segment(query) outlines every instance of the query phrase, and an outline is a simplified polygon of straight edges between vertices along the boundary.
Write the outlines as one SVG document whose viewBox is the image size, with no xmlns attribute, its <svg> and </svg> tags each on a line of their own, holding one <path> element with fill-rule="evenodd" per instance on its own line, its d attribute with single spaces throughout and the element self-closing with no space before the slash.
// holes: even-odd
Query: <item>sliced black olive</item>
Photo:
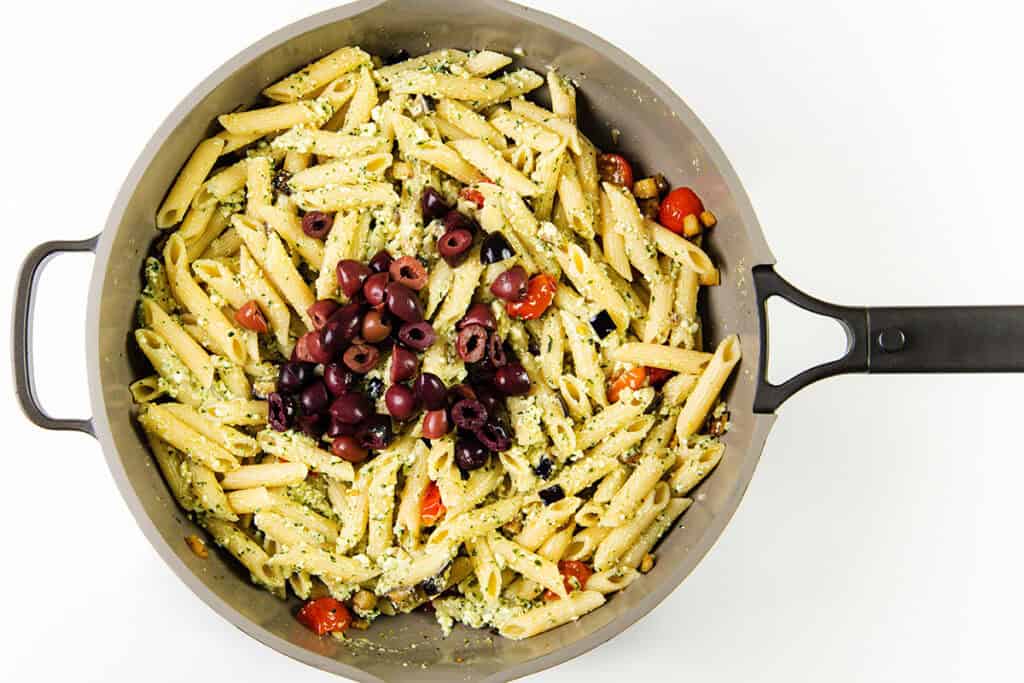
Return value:
<svg viewBox="0 0 1024 683">
<path fill-rule="evenodd" d="M 566 494 L 560 485 L 556 484 L 540 491 L 537 493 L 546 505 L 550 505 L 564 498 Z"/>
<path fill-rule="evenodd" d="M 617 328 L 607 311 L 603 310 L 590 319 L 590 323 L 596 334 L 603 339 Z"/>
<path fill-rule="evenodd" d="M 380 378 L 372 377 L 365 382 L 364 392 L 373 400 L 378 400 L 383 394 L 385 387 L 383 382 Z"/>
<path fill-rule="evenodd" d="M 515 252 L 501 233 L 496 231 L 487 235 L 481 246 L 480 259 L 482 264 L 488 265 L 502 261 L 514 257 L 516 252 Z"/>
<path fill-rule="evenodd" d="M 542 456 L 540 460 L 534 469 L 536 474 L 543 479 L 548 479 L 551 475 L 554 463 L 551 459 L 546 456 Z"/>
</svg>

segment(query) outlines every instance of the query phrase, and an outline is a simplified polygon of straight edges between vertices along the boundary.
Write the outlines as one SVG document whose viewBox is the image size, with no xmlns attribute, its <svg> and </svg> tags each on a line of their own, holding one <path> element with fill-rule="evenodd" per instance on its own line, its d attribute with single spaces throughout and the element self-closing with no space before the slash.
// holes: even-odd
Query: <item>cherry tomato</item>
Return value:
<svg viewBox="0 0 1024 683">
<path fill-rule="evenodd" d="M 235 319 L 237 323 L 246 329 L 254 331 L 258 333 L 267 333 L 269 328 L 268 324 L 262 312 L 259 308 L 255 300 L 250 300 L 235 312 Z"/>
<path fill-rule="evenodd" d="M 465 200 L 474 202 L 479 210 L 483 208 L 485 199 L 483 194 L 480 191 L 470 187 L 464 187 L 459 193 L 460 198 Z"/>
<path fill-rule="evenodd" d="M 608 391 L 608 400 L 614 403 L 618 401 L 620 396 L 621 392 L 628 388 L 634 390 L 639 389 L 646 385 L 647 377 L 647 369 L 643 366 L 637 366 L 618 375 L 612 382 Z"/>
<path fill-rule="evenodd" d="M 658 387 L 676 373 L 672 371 L 660 368 L 650 367 L 646 367 L 646 370 L 649 383 L 651 386 Z"/>
<path fill-rule="evenodd" d="M 685 218 L 689 215 L 700 215 L 704 209 L 702 202 L 689 187 L 679 187 L 671 191 L 662 201 L 659 211 L 659 221 L 661 225 L 678 234 L 682 234 Z"/>
<path fill-rule="evenodd" d="M 527 294 L 520 301 L 506 302 L 506 312 L 513 317 L 526 320 L 539 318 L 552 303 L 557 287 L 557 279 L 541 272 L 530 279 L 527 286 Z"/>
<path fill-rule="evenodd" d="M 564 561 L 559 561 L 558 566 L 559 571 L 562 575 L 566 592 L 570 593 L 576 590 L 584 590 L 587 581 L 594 572 L 587 565 L 578 561 L 566 560 Z M 546 601 L 550 601 L 559 599 L 558 595 L 550 590 L 546 590 L 543 597 Z"/>
<path fill-rule="evenodd" d="M 423 526 L 427 527 L 435 525 L 440 518 L 445 514 L 446 508 L 442 501 L 439 489 L 435 482 L 430 482 L 427 487 L 422 499 L 420 515 Z"/>
<path fill-rule="evenodd" d="M 334 598 L 324 597 L 308 601 L 300 610 L 297 615 L 297 620 L 318 635 L 334 632 L 343 632 L 351 625 L 352 618 L 346 606 Z"/>
<path fill-rule="evenodd" d="M 599 155 L 597 161 L 599 174 L 602 180 L 615 184 L 623 186 L 632 191 L 633 185 L 633 172 L 630 163 L 621 155 L 609 153 L 604 153 Z"/>
</svg>

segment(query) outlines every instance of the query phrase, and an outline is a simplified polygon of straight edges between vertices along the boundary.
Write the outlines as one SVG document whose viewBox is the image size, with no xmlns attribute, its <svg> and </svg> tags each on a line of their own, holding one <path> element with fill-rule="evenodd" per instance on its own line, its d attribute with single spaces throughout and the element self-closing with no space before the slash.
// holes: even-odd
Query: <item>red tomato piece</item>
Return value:
<svg viewBox="0 0 1024 683">
<path fill-rule="evenodd" d="M 625 158 L 620 155 L 611 153 L 604 153 L 599 155 L 597 161 L 599 174 L 602 180 L 623 186 L 632 192 L 633 184 L 633 172 L 630 164 Z"/>
<path fill-rule="evenodd" d="M 446 508 L 441 498 L 440 492 L 436 484 L 431 481 L 428 485 L 423 496 L 421 503 L 421 519 L 423 526 L 427 527 L 435 525 L 440 518 L 445 514 Z"/>
<path fill-rule="evenodd" d="M 558 566 L 559 571 L 562 575 L 566 592 L 570 593 L 576 590 L 584 590 L 587 581 L 594 572 L 587 565 L 582 562 L 570 560 L 564 561 L 559 561 Z M 558 600 L 559 596 L 551 590 L 545 590 L 543 597 L 546 601 Z"/>
<path fill-rule="evenodd" d="M 637 366 L 618 375 L 612 382 L 608 391 L 608 400 L 614 403 L 618 401 L 621 393 L 627 388 L 634 390 L 639 389 L 646 385 L 647 377 L 647 369 L 643 366 Z"/>
<path fill-rule="evenodd" d="M 685 218 L 689 215 L 700 215 L 704 210 L 703 204 L 691 188 L 685 187 L 679 187 L 671 191 L 662 201 L 659 211 L 659 221 L 661 225 L 678 234 L 682 234 Z"/>
<path fill-rule="evenodd" d="M 485 200 L 484 195 L 479 190 L 470 187 L 466 187 L 459 191 L 460 198 L 475 203 L 478 209 L 483 208 Z"/>
<path fill-rule="evenodd" d="M 675 374 L 674 372 L 666 369 L 650 367 L 648 366 L 646 369 L 648 379 L 650 386 L 659 387 L 673 375 Z"/>
<path fill-rule="evenodd" d="M 259 308 L 255 300 L 250 300 L 235 312 L 235 319 L 237 323 L 246 329 L 254 331 L 258 333 L 266 333 L 269 329 L 268 324 L 262 312 Z"/>
<path fill-rule="evenodd" d="M 334 632 L 344 632 L 351 623 L 351 616 L 345 605 L 332 597 L 324 597 L 308 601 L 300 610 L 297 615 L 297 620 L 318 635 Z"/>
<path fill-rule="evenodd" d="M 553 277 L 544 273 L 540 273 L 531 278 L 528 283 L 526 296 L 519 301 L 506 303 L 506 312 L 513 317 L 526 320 L 539 318 L 552 303 L 557 289 L 557 280 Z"/>
</svg>

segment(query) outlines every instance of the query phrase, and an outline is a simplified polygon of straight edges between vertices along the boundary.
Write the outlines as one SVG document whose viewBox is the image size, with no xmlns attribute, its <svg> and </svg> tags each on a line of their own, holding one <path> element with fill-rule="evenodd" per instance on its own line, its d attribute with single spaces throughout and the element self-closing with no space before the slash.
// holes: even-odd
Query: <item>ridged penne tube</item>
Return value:
<svg viewBox="0 0 1024 683">
<path fill-rule="evenodd" d="M 680 441 L 697 432 L 703 423 L 714 402 L 718 397 L 726 381 L 739 361 L 742 354 L 739 338 L 735 335 L 730 335 L 720 342 L 714 354 L 701 374 L 695 386 L 683 406 L 678 420 L 676 434 Z"/>
<path fill-rule="evenodd" d="M 552 110 L 555 114 L 564 118 L 575 125 L 576 121 L 576 90 L 570 81 L 552 68 L 547 73 L 546 77 L 552 104 Z"/>
<path fill-rule="evenodd" d="M 629 258 L 626 252 L 625 239 L 622 233 L 617 230 L 615 226 L 616 218 L 608 194 L 602 191 L 599 196 L 600 224 L 604 257 L 610 266 L 623 278 L 628 281 L 632 281 L 632 269 Z"/>
<path fill-rule="evenodd" d="M 705 371 L 712 359 L 712 354 L 704 352 L 676 348 L 665 345 L 629 342 L 610 352 L 607 356 L 613 361 L 660 368 L 686 374 L 699 374 Z"/>
<path fill-rule="evenodd" d="M 138 419 L 145 429 L 162 439 L 185 455 L 205 465 L 216 472 L 227 472 L 239 466 L 238 459 L 229 451 L 208 437 L 198 432 L 180 420 L 164 406 L 159 404 L 149 404 L 147 410 L 139 415 Z"/>
<path fill-rule="evenodd" d="M 530 179 L 509 163 L 495 150 L 482 141 L 474 139 L 464 139 L 449 143 L 466 161 L 494 182 L 506 189 L 525 197 L 532 197 L 538 193 L 538 188 Z"/>
<path fill-rule="evenodd" d="M 677 374 L 670 378 L 662 387 L 663 406 L 668 408 L 681 406 L 690 394 L 696 385 L 698 379 L 698 375 Z"/>
<path fill-rule="evenodd" d="M 312 165 L 312 159 L 313 155 L 309 153 L 291 152 L 286 152 L 282 165 L 282 169 L 293 176 L 300 173 Z"/>
<path fill-rule="evenodd" d="M 644 343 L 661 344 L 667 343 L 673 321 L 672 316 L 676 279 L 674 275 L 673 267 L 666 257 L 661 257 L 661 272 L 666 276 L 651 284 L 648 305 L 647 315 L 641 339 Z"/>
<path fill-rule="evenodd" d="M 510 568 L 560 596 L 564 598 L 567 594 L 562 577 L 558 569 L 557 564 L 528 550 L 521 545 L 505 538 L 496 532 L 491 532 L 487 538 L 488 544 L 500 566 Z"/>
<path fill-rule="evenodd" d="M 157 213 L 156 223 L 158 228 L 165 229 L 172 227 L 181 221 L 201 186 L 206 179 L 224 148 L 224 141 L 215 137 L 204 140 L 198 145 L 182 169 Z"/>
<path fill-rule="evenodd" d="M 557 188 L 558 197 L 562 207 L 566 213 L 567 222 L 571 229 L 585 239 L 592 238 L 595 234 L 595 219 L 594 212 L 583 191 L 575 165 L 571 163 L 563 165 Z"/>
<path fill-rule="evenodd" d="M 658 264 L 656 246 L 640 213 L 635 200 L 628 190 L 605 181 L 602 186 L 609 199 L 615 228 L 623 237 L 627 254 L 631 262 L 644 276 L 649 283 L 655 282 L 662 276 Z"/>
<path fill-rule="evenodd" d="M 586 383 L 589 394 L 595 405 L 604 406 L 608 403 L 607 399 L 604 374 L 600 366 L 600 361 L 594 341 L 594 332 L 589 323 L 585 323 L 567 310 L 561 310 L 562 324 L 573 360 L 575 375 Z"/>
<path fill-rule="evenodd" d="M 264 156 L 251 156 L 246 161 L 247 174 L 246 179 L 246 213 L 253 215 L 258 208 L 271 205 L 273 201 L 273 193 L 272 184 L 274 171 L 272 158 Z"/>
<path fill-rule="evenodd" d="M 675 495 L 686 495 L 712 471 L 720 461 L 725 451 L 725 445 L 720 442 L 714 441 L 683 457 L 682 461 L 672 473 L 669 482 Z"/>
<path fill-rule="evenodd" d="M 308 309 L 315 301 L 313 293 L 299 272 L 277 233 L 273 233 L 268 236 L 266 254 L 263 266 L 264 271 L 270 281 L 298 315 L 308 329 L 313 329 L 313 324 L 308 313 Z"/>
<path fill-rule="evenodd" d="M 598 150 L 584 135 L 579 134 L 581 151 L 572 155 L 580 185 L 589 206 L 595 231 L 599 228 L 598 222 L 600 207 L 599 195 L 600 191 L 600 180 L 597 163 Z"/>
<path fill-rule="evenodd" d="M 297 205 L 304 210 L 329 212 L 346 211 L 385 204 L 398 204 L 399 198 L 389 183 L 369 182 L 368 183 L 341 185 L 329 185 L 306 191 L 295 192 L 292 196 Z"/>
<path fill-rule="evenodd" d="M 256 487 L 231 491 L 227 493 L 227 499 L 232 509 L 239 514 L 250 514 L 262 509 L 269 509 L 273 507 L 273 499 L 267 489 L 263 487 Z"/>
<path fill-rule="evenodd" d="M 563 366 L 565 339 L 560 316 L 556 310 L 548 310 L 542 318 L 542 335 L 537 341 L 540 352 L 540 367 L 547 386 L 552 389 L 561 388 L 561 379 L 563 375 Z M 580 379 L 573 376 L 574 383 L 581 383 Z M 587 386 L 583 384 L 585 392 Z"/>
<path fill-rule="evenodd" d="M 428 485 L 430 481 L 428 475 L 428 461 L 429 449 L 422 441 L 417 440 L 413 449 L 412 464 L 406 475 L 396 517 L 396 528 L 401 529 L 400 537 L 405 548 L 410 551 L 417 550 L 420 544 L 419 537 L 422 526 L 421 509 L 421 504 Z"/>
<path fill-rule="evenodd" d="M 191 484 L 188 470 L 183 468 L 185 457 L 175 448 L 149 431 L 146 432 L 147 441 L 165 481 L 172 494 L 182 508 L 188 511 L 194 511 L 198 509 L 198 503 L 190 485 Z"/>
<path fill-rule="evenodd" d="M 437 527 L 428 540 L 428 545 L 447 544 L 445 545 L 457 544 L 471 538 L 475 538 L 496 529 L 514 518 L 519 512 L 525 501 L 525 497 L 517 496 L 496 501 L 495 503 L 447 518 Z"/>
<path fill-rule="evenodd" d="M 630 320 L 630 313 L 625 301 L 605 274 L 578 244 L 568 244 L 564 250 L 555 250 L 555 255 L 565 275 L 582 295 L 606 311 L 618 328 L 624 331 L 628 329 Z M 667 285 L 671 293 L 671 281 Z M 669 306 L 672 298 L 668 298 Z"/>
<path fill-rule="evenodd" d="M 354 212 L 342 212 L 335 215 L 334 224 L 324 243 L 322 264 L 314 286 L 317 299 L 333 298 L 338 292 L 337 264 L 340 260 L 348 258 L 351 250 L 351 239 L 354 235 L 358 218 L 358 214 Z"/>
<path fill-rule="evenodd" d="M 584 450 L 593 446 L 642 415 L 653 400 L 655 395 L 655 390 L 651 388 L 644 388 L 635 391 L 598 413 L 577 432 L 577 447 Z"/>
<path fill-rule="evenodd" d="M 281 462 L 265 464 L 244 465 L 226 474 L 220 483 L 225 490 L 232 490 L 262 487 L 274 487 L 289 486 L 304 481 L 308 473 L 308 468 L 304 463 Z"/>
<path fill-rule="evenodd" d="M 475 470 L 463 484 L 459 495 L 445 502 L 449 514 L 456 515 L 473 508 L 483 501 L 501 482 L 503 475 L 501 468 L 493 465 Z"/>
<path fill-rule="evenodd" d="M 497 603 L 502 589 L 502 579 L 501 572 L 485 536 L 466 542 L 467 552 L 471 560 L 480 590 L 486 602 L 493 605 Z"/>
<path fill-rule="evenodd" d="M 545 483 L 544 487 L 557 485 L 561 487 L 566 496 L 572 496 L 589 486 L 600 479 L 618 466 L 617 459 L 613 455 L 591 453 L 562 469 L 550 484 Z"/>
<path fill-rule="evenodd" d="M 433 326 L 438 335 L 442 336 L 454 327 L 455 323 L 465 314 L 484 268 L 480 262 L 478 249 L 474 249 L 462 264 L 454 269 L 452 284 L 433 321 Z"/>
<path fill-rule="evenodd" d="M 343 522 L 336 545 L 336 551 L 340 553 L 347 553 L 361 541 L 367 530 L 369 510 L 369 500 L 366 491 L 358 487 L 352 487 L 344 493 L 345 506 L 340 510 L 335 504 L 334 508 Z"/>
<path fill-rule="evenodd" d="M 209 299 L 192 277 L 187 261 L 184 241 L 177 235 L 171 235 L 164 250 L 165 267 L 172 290 L 185 309 L 197 317 L 213 341 L 226 357 L 238 365 L 245 365 L 247 354 L 240 332 Z"/>
<path fill-rule="evenodd" d="M 220 401 L 215 401 L 204 403 L 199 410 L 201 414 L 222 424 L 248 426 L 262 425 L 267 422 L 268 414 L 268 405 L 266 401 L 236 398 Z"/>
<path fill-rule="evenodd" d="M 537 389 L 536 398 L 546 431 L 551 439 L 558 456 L 562 461 L 569 459 L 579 451 L 578 441 L 571 422 L 565 415 L 556 395 L 545 387 Z"/>
<path fill-rule="evenodd" d="M 393 93 L 403 94 L 420 94 L 439 99 L 444 98 L 477 102 L 488 101 L 500 98 L 506 90 L 505 85 L 495 80 L 474 77 L 464 78 L 441 73 L 434 73 L 422 71 L 406 71 L 396 74 L 390 81 L 390 88 Z"/>
<path fill-rule="evenodd" d="M 591 526 L 583 529 L 576 533 L 565 551 L 564 558 L 568 560 L 583 561 L 589 561 L 599 545 L 610 532 L 612 530 L 598 526 Z"/>
<path fill-rule="evenodd" d="M 450 99 L 441 99 L 436 104 L 436 115 L 473 137 L 481 139 L 496 149 L 503 150 L 507 148 L 507 143 L 503 134 L 482 116 L 460 102 Z"/>
<path fill-rule="evenodd" d="M 213 259 L 198 259 L 192 263 L 192 269 L 195 277 L 234 308 L 238 309 L 245 305 L 249 299 L 237 274 L 233 272 L 229 266 L 222 261 Z"/>
<path fill-rule="evenodd" d="M 309 190 L 328 185 L 341 185 L 380 180 L 392 163 L 392 155 L 384 152 L 355 157 L 335 159 L 326 163 L 309 167 L 294 174 L 288 182 L 291 188 L 298 191 Z"/>
<path fill-rule="evenodd" d="M 154 401 L 166 394 L 166 388 L 161 385 L 159 375 L 152 375 L 132 382 L 129 386 L 129 390 L 132 396 L 132 400 L 136 403 L 140 404 Z"/>
<path fill-rule="evenodd" d="M 609 437 L 603 440 L 590 451 L 591 455 L 617 457 L 626 457 L 630 455 L 632 450 L 643 440 L 655 422 L 655 417 L 651 415 L 643 415 L 632 420 Z"/>
<path fill-rule="evenodd" d="M 542 124 L 554 130 L 567 141 L 568 147 L 573 153 L 578 154 L 582 151 L 579 132 L 575 124 L 567 119 L 522 98 L 516 97 L 511 100 L 511 111 L 529 119 Z"/>
<path fill-rule="evenodd" d="M 261 510 L 255 513 L 253 520 L 255 524 L 264 534 L 282 547 L 295 548 L 317 547 L 325 544 L 328 540 L 320 533 L 293 521 L 273 510 Z"/>
<path fill-rule="evenodd" d="M 639 572 L 634 569 L 626 567 L 616 567 L 616 568 L 594 573 L 588 579 L 584 588 L 588 591 L 596 591 L 603 594 L 607 594 L 624 589 L 640 576 Z"/>
<path fill-rule="evenodd" d="M 243 160 L 220 170 L 212 176 L 203 184 L 193 200 L 193 206 L 199 208 L 214 206 L 219 202 L 224 202 L 244 188 L 246 183 L 248 171 L 247 162 Z"/>
<path fill-rule="evenodd" d="M 579 497 L 569 496 L 549 505 L 545 505 L 536 510 L 525 522 L 522 531 L 514 537 L 515 542 L 530 551 L 535 551 L 553 534 L 565 525 L 572 517 L 583 501 Z"/>
<path fill-rule="evenodd" d="M 214 378 L 214 366 L 209 354 L 174 320 L 153 299 L 143 296 L 140 302 L 144 323 L 167 342 L 176 355 L 199 381 L 203 387 L 210 387 Z"/>
<path fill-rule="evenodd" d="M 689 240 L 671 231 L 650 219 L 646 219 L 645 223 L 649 230 L 659 251 L 685 267 L 697 273 L 701 284 L 717 284 L 718 278 L 718 271 L 711 260 L 701 248 Z"/>
<path fill-rule="evenodd" d="M 700 321 L 697 311 L 697 304 L 700 284 L 698 274 L 687 267 L 679 267 L 676 278 L 673 308 L 676 324 L 670 335 L 669 342 L 671 346 L 682 346 L 689 349 L 695 349 L 697 336 L 700 330 Z"/>
<path fill-rule="evenodd" d="M 233 228 L 226 228 L 219 236 L 212 240 L 205 250 L 200 255 L 205 258 L 214 258 L 231 257 L 237 254 L 242 244 L 242 239 Z"/>
<path fill-rule="evenodd" d="M 225 549 L 250 571 L 254 581 L 269 588 L 284 588 L 284 578 L 280 571 L 267 565 L 270 558 L 263 549 L 238 528 L 235 524 L 210 517 L 206 517 L 200 520 L 202 525 L 211 535 L 217 544 Z"/>
<path fill-rule="evenodd" d="M 339 528 L 337 523 L 312 510 L 308 507 L 294 501 L 282 493 L 280 489 L 269 489 L 274 511 L 294 522 L 302 525 L 322 535 L 330 542 L 334 542 L 338 538 Z"/>
<path fill-rule="evenodd" d="M 576 525 L 586 528 L 598 525 L 599 522 L 606 512 L 607 506 L 590 500 L 579 509 L 573 518 Z"/>
<path fill-rule="evenodd" d="M 382 574 L 375 591 L 381 593 L 387 593 L 396 589 L 409 588 L 417 585 L 426 579 L 438 576 L 451 563 L 454 550 L 453 546 L 443 545 L 429 546 L 410 561 L 399 563 Z"/>
<path fill-rule="evenodd" d="M 563 163 L 568 163 L 565 148 L 561 146 L 555 150 L 538 155 L 531 178 L 538 187 L 538 193 L 533 199 L 533 213 L 538 221 L 547 221 L 551 219 L 554 200 Z"/>
<path fill-rule="evenodd" d="M 290 355 L 293 344 L 290 337 L 291 315 L 287 305 L 275 289 L 265 278 L 263 271 L 258 262 L 244 245 L 240 250 L 239 258 L 240 274 L 247 293 L 252 299 L 256 300 L 259 307 L 265 316 L 283 355 Z"/>
<path fill-rule="evenodd" d="M 641 450 L 641 456 L 629 478 L 615 494 L 608 505 L 607 510 L 600 521 L 601 526 L 616 527 L 628 520 L 635 514 L 644 498 L 655 486 L 660 479 L 675 463 L 675 455 L 667 449 L 667 445 L 674 431 L 675 421 L 667 418 L 653 428 L 649 433 Z"/>
<path fill-rule="evenodd" d="M 275 138 L 271 144 L 271 149 L 283 152 L 292 152 L 317 155 L 319 157 L 348 157 L 384 151 L 388 151 L 389 146 L 388 140 L 382 137 L 361 135 L 314 129 L 298 126 Z"/>
<path fill-rule="evenodd" d="M 178 310 L 178 304 L 173 295 L 163 265 L 159 259 L 150 256 L 145 259 L 144 269 L 145 285 L 143 289 L 144 294 L 155 301 L 166 312 L 170 313 Z"/>
<path fill-rule="evenodd" d="M 644 556 L 649 553 L 657 542 L 673 523 L 691 505 L 692 500 L 688 498 L 672 498 L 668 504 L 658 515 L 652 524 L 645 529 L 637 540 L 619 560 L 619 566 L 635 569 L 639 566 Z"/>
<path fill-rule="evenodd" d="M 505 219 L 529 252 L 538 269 L 554 277 L 558 277 L 560 267 L 551 246 L 538 238 L 539 225 L 536 217 L 520 196 L 514 192 L 502 190 L 500 194 L 501 209 Z M 536 207 L 537 197 L 533 201 Z"/>
<path fill-rule="evenodd" d="M 371 56 L 358 47 L 342 47 L 277 82 L 263 90 L 264 96 L 279 102 L 293 102 L 315 92 L 337 78 L 362 66 L 370 64 Z"/>
<path fill-rule="evenodd" d="M 510 479 L 514 491 L 522 493 L 536 488 L 538 478 L 524 452 L 519 447 L 514 447 L 498 454 L 500 462 Z M 520 430 L 517 430 L 517 437 Z"/>
<path fill-rule="evenodd" d="M 319 270 L 324 260 L 324 249 L 323 242 L 307 235 L 303 231 L 301 219 L 293 212 L 270 206 L 260 206 L 251 214 L 259 220 L 263 221 L 272 229 L 315 270 Z"/>
<path fill-rule="evenodd" d="M 369 513 L 367 544 L 366 553 L 372 559 L 378 559 L 391 544 L 394 532 L 393 523 L 395 508 L 395 492 L 398 471 L 403 462 L 395 451 L 386 455 L 380 455 L 373 461 L 373 471 L 368 485 Z"/>
<path fill-rule="evenodd" d="M 532 609 L 505 622 L 499 630 L 500 634 L 513 640 L 519 640 L 530 637 L 575 620 L 601 606 L 605 601 L 604 595 L 596 591 L 577 591 L 560 600 L 553 601 Z"/>
<path fill-rule="evenodd" d="M 606 504 L 610 501 L 629 476 L 629 472 L 625 467 L 621 466 L 615 469 L 603 478 L 594 493 L 592 499 L 595 503 Z"/>
<path fill-rule="evenodd" d="M 562 138 L 553 130 L 522 115 L 500 108 L 497 113 L 490 118 L 490 125 L 520 145 L 542 152 L 546 152 L 554 150 L 563 144 Z"/>
<path fill-rule="evenodd" d="M 148 329 L 135 329 L 134 336 L 137 344 L 163 381 L 166 392 L 174 398 L 188 405 L 197 406 L 202 402 L 201 393 L 202 389 L 191 373 L 160 335 Z"/>
<path fill-rule="evenodd" d="M 669 487 L 666 483 L 660 482 L 654 489 L 649 492 L 640 505 L 632 520 L 616 527 L 601 542 L 594 554 L 593 568 L 598 572 L 612 568 L 620 557 L 637 541 L 644 530 L 652 524 L 658 515 L 668 504 L 671 498 Z"/>
<path fill-rule="evenodd" d="M 284 568 L 302 570 L 348 584 L 358 584 L 377 576 L 380 572 L 372 566 L 367 566 L 352 558 L 339 555 L 320 548 L 306 546 L 293 548 L 274 554 L 265 564 L 271 568 Z"/>
<path fill-rule="evenodd" d="M 213 137 L 224 141 L 224 146 L 221 152 L 222 157 L 249 145 L 263 136 L 256 134 L 235 135 L 227 131 L 222 131 Z"/>
<path fill-rule="evenodd" d="M 482 109 L 520 97 L 540 87 L 544 82 L 543 77 L 529 69 L 523 68 L 506 73 L 493 80 L 505 86 L 504 90 L 498 95 L 489 99 L 477 100 L 470 103 L 475 109 Z"/>
<path fill-rule="evenodd" d="M 218 122 L 231 133 L 239 135 L 265 135 L 302 125 L 318 127 L 329 119 L 332 111 L 327 102 L 313 101 L 299 101 L 218 116 Z"/>
<path fill-rule="evenodd" d="M 311 438 L 292 432 L 286 434 L 264 429 L 257 437 L 258 444 L 265 452 L 287 461 L 303 463 L 313 470 L 341 480 L 350 482 L 354 480 L 354 470 L 351 464 L 317 447 Z"/>
<path fill-rule="evenodd" d="M 503 68 L 512 62 L 511 58 L 503 54 L 488 50 L 482 50 L 470 56 L 463 66 L 470 73 L 476 76 L 486 76 Z"/>
<path fill-rule="evenodd" d="M 592 416 L 591 404 L 588 398 L 586 385 L 578 378 L 572 375 L 563 375 L 559 380 L 559 387 L 562 398 L 572 418 L 577 421 L 585 421 Z"/>
<path fill-rule="evenodd" d="M 465 63 L 469 57 L 464 51 L 451 49 L 445 49 L 432 52 L 377 69 L 372 73 L 381 90 L 386 90 L 390 88 L 393 80 L 400 75 L 410 71 L 416 71 L 441 66 Z"/>
<path fill-rule="evenodd" d="M 244 433 L 206 417 L 192 407 L 178 403 L 168 403 L 160 405 L 162 409 L 168 412 L 185 425 L 222 446 L 238 458 L 252 457 L 256 455 L 258 451 L 256 440 Z"/>
</svg>

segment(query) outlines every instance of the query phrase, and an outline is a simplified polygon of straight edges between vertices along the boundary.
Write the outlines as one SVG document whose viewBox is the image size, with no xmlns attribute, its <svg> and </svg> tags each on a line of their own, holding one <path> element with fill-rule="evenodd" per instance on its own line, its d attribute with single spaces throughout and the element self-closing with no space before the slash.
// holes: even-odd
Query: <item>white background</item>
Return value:
<svg viewBox="0 0 1024 683">
<path fill-rule="evenodd" d="M 843 377 L 812 387 L 785 404 L 745 500 L 719 543 L 684 585 L 643 621 L 595 651 L 530 681 L 671 680 L 727 681 L 996 680 L 1019 674 L 1019 614 L 1024 603 L 1020 492 L 1024 463 L 1020 437 L 1022 377 L 1010 376 Z M 1021 11 L 1004 2 L 845 1 L 587 2 L 529 2 L 597 32 L 646 64 L 685 98 L 716 136 L 743 179 L 786 278 L 824 299 L 853 304 L 1024 304 L 1022 193 Z M 249 640 L 192 597 L 145 542 L 115 490 L 97 445 L 83 435 L 45 433 L 27 425 L 13 403 L 9 370 L 3 362 L 0 422 L 5 442 L 0 516 L 3 539 L 0 680 L 163 681 L 234 679 L 296 683 L 333 680 Z M 96 1 L 84 3 L 5 3 L 0 12 L 0 63 L 5 64 L 0 208 L 5 242 L 0 263 L 8 300 L 19 260 L 40 240 L 89 237 L 100 228 L 122 178 L 157 125 L 187 91 L 224 60 L 265 34 L 332 3 L 180 0 L 169 6 Z M 38 344 L 44 397 L 56 415 L 87 413 L 82 328 L 89 257 L 54 261 L 41 291 Z M 779 316 L 778 363 L 794 370 L 835 350 L 835 335 L 801 319 Z"/>
</svg>

